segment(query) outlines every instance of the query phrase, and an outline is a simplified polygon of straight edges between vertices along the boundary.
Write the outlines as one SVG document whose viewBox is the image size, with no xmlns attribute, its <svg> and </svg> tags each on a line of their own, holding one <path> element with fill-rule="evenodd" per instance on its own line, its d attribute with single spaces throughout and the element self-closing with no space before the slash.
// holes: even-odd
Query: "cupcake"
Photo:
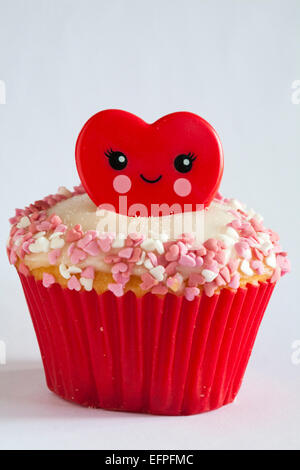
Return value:
<svg viewBox="0 0 300 470">
<path fill-rule="evenodd" d="M 223 170 L 223 155 L 219 138 L 214 130 L 206 121 L 191 113 L 173 113 L 150 125 L 135 116 L 120 110 L 107 110 L 94 115 L 84 126 L 78 138 L 76 148 L 76 163 L 82 184 L 70 191 L 61 186 L 56 193 L 16 211 L 12 219 L 7 249 L 9 260 L 16 268 L 21 281 L 37 337 L 49 389 L 64 399 L 89 407 L 169 415 L 187 415 L 212 410 L 233 401 L 240 387 L 262 317 L 276 283 L 290 268 L 286 253 L 281 248 L 278 235 L 266 227 L 261 216 L 237 200 L 225 198 L 218 192 Z"/>
</svg>

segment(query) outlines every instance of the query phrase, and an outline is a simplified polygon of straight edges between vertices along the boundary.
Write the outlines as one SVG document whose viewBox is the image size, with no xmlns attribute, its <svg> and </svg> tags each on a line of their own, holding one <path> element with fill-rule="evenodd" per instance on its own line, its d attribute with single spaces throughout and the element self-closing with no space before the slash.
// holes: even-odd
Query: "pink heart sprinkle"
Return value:
<svg viewBox="0 0 300 470">
<path fill-rule="evenodd" d="M 123 286 L 129 281 L 130 277 L 130 272 L 120 273 L 122 272 L 112 273 L 113 278 L 116 282 L 117 283 L 123 285 Z"/>
<path fill-rule="evenodd" d="M 210 250 L 216 252 L 218 249 L 218 241 L 216 239 L 212 238 L 210 238 L 204 243 L 204 247 L 208 250 Z"/>
<path fill-rule="evenodd" d="M 62 233 L 66 232 L 67 228 L 68 227 L 64 224 L 60 224 L 55 228 L 55 232 L 62 232 Z"/>
<path fill-rule="evenodd" d="M 240 275 L 239 273 L 235 273 L 232 277 L 230 283 L 229 282 L 228 286 L 234 289 L 237 289 L 239 287 Z"/>
<path fill-rule="evenodd" d="M 219 273 L 219 266 L 217 262 L 218 261 L 207 259 L 207 255 L 204 259 L 204 261 L 203 268 L 217 273 L 218 271 Z"/>
<path fill-rule="evenodd" d="M 50 265 L 55 265 L 57 261 L 61 254 L 61 249 L 53 249 L 55 250 L 51 250 L 48 254 L 48 258 Z"/>
<path fill-rule="evenodd" d="M 264 230 L 264 228 L 263 223 L 258 221 L 257 219 L 253 218 L 249 220 L 251 221 L 250 222 L 252 226 L 256 232 L 263 232 Z"/>
<path fill-rule="evenodd" d="M 137 263 L 135 262 L 139 261 L 140 257 L 142 251 L 140 247 L 135 247 L 133 251 L 133 253 L 131 257 L 128 261 L 131 263 Z"/>
<path fill-rule="evenodd" d="M 48 273 L 43 273 L 43 278 L 42 282 L 44 287 L 48 288 L 50 286 L 55 283 L 55 279 L 54 276 Z"/>
<path fill-rule="evenodd" d="M 166 260 L 169 261 L 177 261 L 179 254 L 179 247 L 176 245 L 178 244 L 174 244 L 170 246 L 165 256 Z"/>
<path fill-rule="evenodd" d="M 108 237 L 103 238 L 99 238 L 98 240 L 98 244 L 103 252 L 108 252 L 111 248 L 112 241 L 110 237 L 106 236 Z"/>
<path fill-rule="evenodd" d="M 228 268 L 229 267 L 224 267 L 220 270 L 220 274 L 223 278 L 226 283 L 229 283 L 230 281 L 230 272 Z"/>
<path fill-rule="evenodd" d="M 239 257 L 246 258 L 248 253 L 249 253 L 249 247 L 248 243 L 242 241 L 240 242 L 236 242 L 234 246 L 236 251 Z"/>
<path fill-rule="evenodd" d="M 173 262 L 171 262 L 166 266 L 165 271 L 168 276 L 170 276 L 176 273 L 177 266 L 177 262 L 175 261 Z"/>
<path fill-rule="evenodd" d="M 199 273 L 191 273 L 188 280 L 188 286 L 191 287 L 196 287 L 199 285 L 203 285 L 205 282 L 205 278 Z"/>
<path fill-rule="evenodd" d="M 207 251 L 205 247 L 203 246 L 201 247 L 197 250 L 197 255 L 201 256 L 202 257 L 206 255 L 207 253 Z"/>
<path fill-rule="evenodd" d="M 47 221 L 45 221 L 41 222 L 42 223 L 36 225 L 36 228 L 40 231 L 47 231 L 51 229 L 51 223 Z"/>
<path fill-rule="evenodd" d="M 148 290 L 158 284 L 158 281 L 150 274 L 146 272 L 141 275 L 142 281 L 143 281 L 140 285 L 140 287 L 144 290 Z"/>
<path fill-rule="evenodd" d="M 183 242 L 191 245 L 193 244 L 195 240 L 195 236 L 191 233 L 184 233 L 183 232 L 182 237 Z"/>
<path fill-rule="evenodd" d="M 86 279 L 94 279 L 95 275 L 95 271 L 93 267 L 91 266 L 89 266 L 83 270 L 81 274 L 81 278 L 82 277 Z"/>
<path fill-rule="evenodd" d="M 187 254 L 188 250 L 188 249 L 184 243 L 180 241 L 178 241 L 177 245 L 179 248 L 181 256 L 182 255 Z"/>
<path fill-rule="evenodd" d="M 182 254 L 179 260 L 179 264 L 183 266 L 190 267 L 194 267 L 196 266 L 196 262 L 194 258 L 192 256 L 186 255 L 184 254 L 183 256 Z"/>
<path fill-rule="evenodd" d="M 61 218 L 57 215 L 56 214 L 52 214 L 49 219 L 49 220 L 51 223 L 55 228 L 61 224 L 62 222 Z"/>
<path fill-rule="evenodd" d="M 158 262 L 157 261 L 157 256 L 152 252 L 148 252 L 147 254 L 153 266 L 157 266 Z"/>
<path fill-rule="evenodd" d="M 275 232 L 271 230 L 269 232 L 270 238 L 272 242 L 275 242 L 279 240 L 279 235 Z"/>
<path fill-rule="evenodd" d="M 282 275 L 287 273 L 290 272 L 291 266 L 290 267 L 290 262 L 287 258 L 286 256 L 279 254 L 281 255 L 277 255 L 276 259 L 279 267 L 281 268 L 281 273 Z"/>
<path fill-rule="evenodd" d="M 111 264 L 112 263 L 116 263 L 120 261 L 120 258 L 118 256 L 112 255 L 107 255 L 104 259 L 105 263 Z"/>
<path fill-rule="evenodd" d="M 250 263 L 251 268 L 256 272 L 259 274 L 263 274 L 264 270 L 264 264 L 259 260 L 251 260 Z"/>
<path fill-rule="evenodd" d="M 271 278 L 271 283 L 277 282 L 280 278 L 281 274 L 281 270 L 279 266 L 278 265 L 275 269 Z"/>
<path fill-rule="evenodd" d="M 204 262 L 202 257 L 200 256 L 196 256 L 196 265 L 197 267 L 201 267 L 202 266 Z"/>
<path fill-rule="evenodd" d="M 84 237 L 77 242 L 77 247 L 83 249 L 89 244 L 92 240 L 93 239 L 92 234 L 86 234 Z"/>
<path fill-rule="evenodd" d="M 197 287 L 187 287 L 184 289 L 184 293 L 186 300 L 191 301 L 193 301 L 196 296 L 199 295 L 200 291 Z"/>
<path fill-rule="evenodd" d="M 143 234 L 129 234 L 129 236 L 132 240 L 133 242 L 133 246 L 137 247 L 138 246 L 144 241 L 145 237 Z"/>
<path fill-rule="evenodd" d="M 129 259 L 131 258 L 133 252 L 133 248 L 131 247 L 127 247 L 122 249 L 118 252 L 118 256 L 122 258 Z"/>
<path fill-rule="evenodd" d="M 81 290 L 81 285 L 79 281 L 75 275 L 72 275 L 70 279 L 68 281 L 67 285 L 70 290 L 74 290 L 79 291 Z"/>
<path fill-rule="evenodd" d="M 118 262 L 120 263 L 116 263 L 112 268 L 112 273 L 116 273 L 120 272 L 123 273 L 127 271 L 128 270 L 128 266 L 124 263 L 122 262 Z"/>
<path fill-rule="evenodd" d="M 214 281 L 218 287 L 223 286 L 221 285 L 226 285 L 226 283 L 224 279 L 221 275 L 222 274 L 219 274 Z"/>
<path fill-rule="evenodd" d="M 178 273 L 177 273 L 173 276 L 168 277 L 166 283 L 168 287 L 169 288 L 174 291 L 176 292 L 181 288 L 183 281 L 183 277 Z"/>
<path fill-rule="evenodd" d="M 75 247 L 70 257 L 71 261 L 71 263 L 75 265 L 87 258 L 87 254 L 83 251 L 78 248 Z"/>
<path fill-rule="evenodd" d="M 257 259 L 262 261 L 263 260 L 263 256 L 262 252 L 257 249 L 258 248 L 253 248 L 253 252 L 255 256 Z"/>
<path fill-rule="evenodd" d="M 110 283 L 112 284 L 108 284 L 108 288 L 116 297 L 120 297 L 123 296 L 124 292 L 124 289 L 122 284 L 118 283 Z"/>
<path fill-rule="evenodd" d="M 236 230 L 237 230 L 241 227 L 241 223 L 240 219 L 236 219 L 234 220 L 230 223 L 227 225 L 235 229 Z"/>
<path fill-rule="evenodd" d="M 225 262 L 226 257 L 226 253 L 225 250 L 222 250 L 215 254 L 215 259 L 219 264 L 223 265 Z"/>
<path fill-rule="evenodd" d="M 93 240 L 87 244 L 83 249 L 85 252 L 91 256 L 97 256 L 100 252 L 100 250 L 98 244 L 96 240 Z"/>
<path fill-rule="evenodd" d="M 158 295 L 164 295 L 168 292 L 168 288 L 162 284 L 158 284 L 160 285 L 155 286 L 151 289 L 151 293 Z"/>
<path fill-rule="evenodd" d="M 33 234 L 36 234 L 38 231 L 37 227 L 35 223 L 31 223 L 29 227 L 28 226 L 29 231 Z"/>
<path fill-rule="evenodd" d="M 231 274 L 234 274 L 235 273 L 237 269 L 239 264 L 239 260 L 230 260 L 227 265 L 228 268 Z"/>
<path fill-rule="evenodd" d="M 217 287 L 217 285 L 214 280 L 213 282 L 207 283 L 204 286 L 204 291 L 206 295 L 206 296 L 211 297 L 213 296 Z"/>
<path fill-rule="evenodd" d="M 66 242 L 70 243 L 78 240 L 82 237 L 82 232 L 80 231 L 76 231 L 74 227 L 73 229 L 69 229 L 66 234 Z M 58 231 L 57 229 L 56 227 L 56 231 Z"/>
</svg>

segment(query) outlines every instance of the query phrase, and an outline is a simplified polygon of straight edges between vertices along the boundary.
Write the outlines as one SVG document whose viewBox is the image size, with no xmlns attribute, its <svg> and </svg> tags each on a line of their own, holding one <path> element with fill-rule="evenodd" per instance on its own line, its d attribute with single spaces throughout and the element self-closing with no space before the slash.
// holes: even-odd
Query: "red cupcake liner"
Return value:
<svg viewBox="0 0 300 470">
<path fill-rule="evenodd" d="M 107 409 L 168 415 L 187 415 L 212 410 L 233 401 L 239 389 L 262 318 L 275 284 L 265 282 L 255 286 L 250 284 L 235 291 L 225 288 L 211 298 L 203 294 L 192 302 L 170 293 L 162 297 L 148 293 L 138 299 L 133 292 L 127 292 L 123 297 L 117 298 L 109 291 L 99 296 L 94 290 L 77 292 L 62 288 L 58 283 L 46 288 L 32 276 L 25 276 L 19 273 L 37 337 L 44 366 L 48 388 L 65 399 L 87 406 Z"/>
</svg>

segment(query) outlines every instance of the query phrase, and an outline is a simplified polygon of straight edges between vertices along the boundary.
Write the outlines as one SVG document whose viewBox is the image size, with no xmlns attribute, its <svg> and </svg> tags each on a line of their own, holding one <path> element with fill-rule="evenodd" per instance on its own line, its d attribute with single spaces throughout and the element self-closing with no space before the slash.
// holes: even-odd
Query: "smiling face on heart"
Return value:
<svg viewBox="0 0 300 470">
<path fill-rule="evenodd" d="M 79 134 L 76 146 L 76 160 L 79 176 L 88 194 L 96 205 L 107 204 L 113 205 L 118 212 L 120 195 L 126 195 L 128 207 L 134 204 L 143 204 L 150 212 L 152 204 L 182 204 L 202 204 L 206 206 L 210 203 L 218 189 L 223 171 L 223 155 L 220 140 L 211 125 L 197 115 L 186 112 L 177 112 L 163 117 L 152 124 L 148 124 L 136 116 L 122 110 L 106 110 L 98 113 L 88 120 Z"/>
</svg>

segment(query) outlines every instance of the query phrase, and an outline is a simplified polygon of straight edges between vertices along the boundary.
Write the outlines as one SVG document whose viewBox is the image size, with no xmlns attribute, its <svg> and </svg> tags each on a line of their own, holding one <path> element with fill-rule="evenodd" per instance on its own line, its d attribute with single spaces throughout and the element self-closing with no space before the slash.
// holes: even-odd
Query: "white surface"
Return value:
<svg viewBox="0 0 300 470">
<path fill-rule="evenodd" d="M 213 412 L 187 417 L 166 417 L 115 412 L 83 408 L 69 403 L 57 397 L 46 389 L 43 374 L 38 364 L 20 362 L 0 370 L 1 383 L 0 396 L 0 449 L 11 449 L 182 449 L 299 449 L 300 439 L 299 433 L 300 405 L 299 388 L 299 373 L 297 382 L 283 384 L 271 374 L 260 374 L 252 370 L 247 374 L 246 383 L 243 387 L 236 402 Z"/>
<path fill-rule="evenodd" d="M 1 216 L 0 251 L 0 341 L 6 342 L 7 366 L 0 365 L 0 446 L 6 448 L 67 447 L 140 448 L 211 448 L 260 447 L 278 448 L 299 447 L 300 411 L 300 366 L 291 364 L 292 342 L 300 339 L 299 236 L 300 104 L 292 104 L 293 82 L 300 79 L 300 2 L 296 0 L 185 0 L 88 0 L 0 0 L 0 80 L 5 82 L 7 104 L 0 104 L 0 212 Z M 150 417 L 81 409 L 63 402 L 46 391 L 38 364 L 39 354 L 31 323 L 16 274 L 8 264 L 4 248 L 9 228 L 7 221 L 17 207 L 21 207 L 56 190 L 61 185 L 71 186 L 78 183 L 74 160 L 75 140 L 82 125 L 93 112 L 112 107 L 127 109 L 150 122 L 167 113 L 179 110 L 188 110 L 203 116 L 217 129 L 223 143 L 225 158 L 225 171 L 220 191 L 225 195 L 238 198 L 264 215 L 267 224 L 280 234 L 282 245 L 289 253 L 293 271 L 279 282 L 264 319 L 238 403 L 209 414 L 187 418 Z"/>
</svg>

